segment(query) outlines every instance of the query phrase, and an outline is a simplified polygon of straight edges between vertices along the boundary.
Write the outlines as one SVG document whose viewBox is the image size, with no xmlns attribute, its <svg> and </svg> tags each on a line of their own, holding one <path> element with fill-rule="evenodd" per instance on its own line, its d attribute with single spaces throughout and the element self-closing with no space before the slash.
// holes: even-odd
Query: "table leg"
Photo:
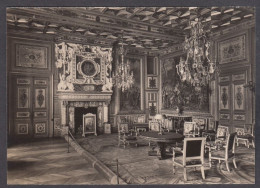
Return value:
<svg viewBox="0 0 260 188">
<path fill-rule="evenodd" d="M 157 154 L 158 159 L 161 160 L 165 158 L 166 154 L 166 144 L 162 142 L 158 142 L 160 143 L 157 143 L 158 147 Z"/>
</svg>

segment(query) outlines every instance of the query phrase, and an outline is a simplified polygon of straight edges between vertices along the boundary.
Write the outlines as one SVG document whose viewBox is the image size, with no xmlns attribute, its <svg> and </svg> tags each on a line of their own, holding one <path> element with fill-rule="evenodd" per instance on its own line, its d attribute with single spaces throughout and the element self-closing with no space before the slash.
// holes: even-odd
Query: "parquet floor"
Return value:
<svg viewBox="0 0 260 188">
<path fill-rule="evenodd" d="M 7 151 L 8 168 L 7 171 L 7 185 L 17 185 L 25 184 L 42 185 L 40 184 L 49 185 L 55 185 L 60 184 L 64 185 L 87 184 L 111 184 L 100 174 L 72 148 L 70 146 L 70 153 L 67 153 L 67 144 L 64 139 L 44 139 L 39 141 L 35 141 L 30 143 L 16 145 L 8 148 Z"/>
</svg>

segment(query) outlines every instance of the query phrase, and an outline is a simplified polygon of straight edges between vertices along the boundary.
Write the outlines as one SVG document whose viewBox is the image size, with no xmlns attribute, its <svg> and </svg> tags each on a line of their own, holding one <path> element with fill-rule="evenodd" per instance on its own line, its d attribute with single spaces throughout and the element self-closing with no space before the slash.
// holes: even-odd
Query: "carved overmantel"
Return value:
<svg viewBox="0 0 260 188">
<path fill-rule="evenodd" d="M 68 92 L 66 91 L 74 92 L 85 92 L 93 91 L 106 92 L 112 92 L 112 86 L 113 86 L 111 73 L 112 69 L 112 48 L 105 48 L 98 46 L 92 46 L 79 44 L 69 43 L 63 42 L 55 45 L 55 64 L 58 71 L 58 77 L 57 92 Z"/>
<path fill-rule="evenodd" d="M 58 95 L 58 98 L 61 102 L 61 124 L 64 126 L 69 125 L 69 126 L 73 133 L 75 130 L 75 119 L 74 121 L 75 113 L 75 108 L 78 107 L 85 107 L 83 108 L 96 107 L 97 109 L 97 117 L 96 115 L 97 123 L 97 128 L 99 133 L 103 133 L 103 127 L 104 123 L 108 122 L 108 106 L 110 103 L 112 94 L 110 93 L 105 94 L 105 93 L 100 94 L 96 93 L 94 94 L 68 93 L 65 93 Z"/>
</svg>

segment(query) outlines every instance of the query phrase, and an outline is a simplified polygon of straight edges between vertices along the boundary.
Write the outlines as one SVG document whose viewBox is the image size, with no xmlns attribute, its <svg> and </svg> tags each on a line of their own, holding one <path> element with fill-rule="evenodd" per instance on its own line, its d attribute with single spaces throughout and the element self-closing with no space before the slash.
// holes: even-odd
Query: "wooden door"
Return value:
<svg viewBox="0 0 260 188">
<path fill-rule="evenodd" d="M 9 101 L 10 106 L 9 115 L 9 134 L 16 137 L 20 138 L 37 137 L 48 137 L 50 132 L 49 128 L 51 112 L 50 97 L 50 81 L 49 77 L 41 76 L 17 75 L 11 75 L 11 83 L 10 90 Z"/>
<path fill-rule="evenodd" d="M 230 126 L 230 131 L 234 131 L 236 127 L 243 127 L 244 124 L 252 121 L 251 114 L 252 109 L 251 108 L 252 104 L 251 103 L 251 97 L 248 89 L 244 87 L 247 82 L 248 69 L 244 68 L 241 72 L 241 69 L 237 70 L 233 69 L 233 71 L 228 74 L 224 74 L 219 77 L 218 99 L 219 103 L 219 116 L 220 124 Z"/>
</svg>

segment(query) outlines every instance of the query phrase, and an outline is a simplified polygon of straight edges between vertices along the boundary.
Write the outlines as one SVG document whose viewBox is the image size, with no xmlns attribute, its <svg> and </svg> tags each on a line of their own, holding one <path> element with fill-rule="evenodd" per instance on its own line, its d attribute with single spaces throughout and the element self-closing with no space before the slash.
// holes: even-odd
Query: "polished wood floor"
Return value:
<svg viewBox="0 0 260 188">
<path fill-rule="evenodd" d="M 44 139 L 39 141 L 35 141 L 30 143 L 15 145 L 7 149 L 8 168 L 7 175 L 7 185 L 20 184 L 55 185 L 60 184 L 64 185 L 85 184 L 111 184 L 100 174 L 86 161 L 74 150 L 70 146 L 70 153 L 68 153 L 67 144 L 64 139 Z"/>
</svg>

